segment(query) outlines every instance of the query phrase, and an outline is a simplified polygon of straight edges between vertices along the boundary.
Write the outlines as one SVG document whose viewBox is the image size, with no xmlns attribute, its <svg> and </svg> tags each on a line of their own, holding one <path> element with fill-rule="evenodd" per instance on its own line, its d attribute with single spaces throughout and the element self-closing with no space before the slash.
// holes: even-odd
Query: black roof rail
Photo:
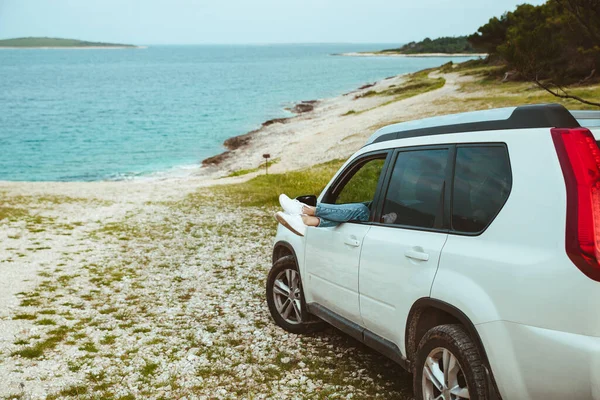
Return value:
<svg viewBox="0 0 600 400">
<path fill-rule="evenodd" d="M 441 116 L 391 125 L 380 129 L 369 138 L 366 145 L 397 139 L 435 135 L 470 132 L 536 128 L 571 128 L 580 127 L 579 121 L 561 104 L 538 104 L 536 105 L 527 105 L 516 107 L 496 109 Z"/>
</svg>

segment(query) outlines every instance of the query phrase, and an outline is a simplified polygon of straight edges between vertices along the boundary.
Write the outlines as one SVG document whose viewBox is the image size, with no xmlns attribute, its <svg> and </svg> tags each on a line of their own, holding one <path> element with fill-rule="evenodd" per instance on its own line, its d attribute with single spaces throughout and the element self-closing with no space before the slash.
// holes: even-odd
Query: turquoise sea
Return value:
<svg viewBox="0 0 600 400">
<path fill-rule="evenodd" d="M 180 173 L 198 166 L 202 159 L 221 152 L 223 140 L 256 128 L 265 120 L 288 115 L 284 108 L 297 101 L 331 97 L 354 89 L 367 82 L 443 64 L 453 59 L 445 58 L 345 57 L 331 56 L 332 53 L 375 50 L 390 46 L 380 44 L 208 46 L 150 46 L 146 49 L 92 50 L 21 49 L 0 51 L 0 180 L 23 181 L 82 181 L 107 180 Z"/>
</svg>

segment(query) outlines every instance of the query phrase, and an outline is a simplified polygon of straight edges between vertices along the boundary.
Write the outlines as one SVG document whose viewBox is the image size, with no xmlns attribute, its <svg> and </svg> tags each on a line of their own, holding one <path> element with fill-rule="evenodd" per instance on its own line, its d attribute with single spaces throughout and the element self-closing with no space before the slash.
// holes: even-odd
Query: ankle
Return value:
<svg viewBox="0 0 600 400">
<path fill-rule="evenodd" d="M 302 213 L 309 216 L 314 216 L 314 208 L 309 206 L 304 205 L 303 207 L 302 205 Z"/>
</svg>

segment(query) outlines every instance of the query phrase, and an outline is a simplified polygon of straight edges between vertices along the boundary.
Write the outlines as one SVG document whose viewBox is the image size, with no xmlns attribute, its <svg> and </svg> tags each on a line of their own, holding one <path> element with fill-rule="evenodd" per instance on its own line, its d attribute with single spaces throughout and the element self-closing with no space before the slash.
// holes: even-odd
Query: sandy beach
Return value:
<svg viewBox="0 0 600 400">
<path fill-rule="evenodd" d="M 263 171 L 227 178 L 232 172 L 259 167 L 266 152 L 277 162 L 269 170 L 274 173 L 300 169 L 334 159 L 343 159 L 354 153 L 377 128 L 391 123 L 459 111 L 463 100 L 482 93 L 459 89 L 473 77 L 434 72 L 429 77 L 446 79 L 442 88 L 396 101 L 394 96 L 371 95 L 404 85 L 410 76 L 391 77 L 337 97 L 303 103 L 299 114 L 287 119 L 267 122 L 258 130 L 228 141 L 231 150 L 187 177 L 109 182 L 0 182 L 0 355 L 0 397 L 34 399 L 91 396 L 122 398 L 237 398 L 280 398 L 340 395 L 366 398 L 384 392 L 391 398 L 410 399 L 410 376 L 388 360 L 347 337 L 330 331 L 304 337 L 287 335 L 271 322 L 264 300 L 264 279 L 269 268 L 275 224 L 270 207 L 239 207 L 211 197 L 209 186 L 240 182 L 250 179 Z"/>
<path fill-rule="evenodd" d="M 462 77 L 457 74 L 441 74 L 432 73 L 432 77 L 443 76 L 446 81 L 442 88 L 402 100 L 390 102 L 394 97 L 378 96 L 364 96 L 369 92 L 382 92 L 388 89 L 402 85 L 408 77 L 401 75 L 366 85 L 359 89 L 334 98 L 318 100 L 312 111 L 299 114 L 291 118 L 276 122 L 241 137 L 249 142 L 226 153 L 219 164 L 201 169 L 198 174 L 210 179 L 218 178 L 239 170 L 255 168 L 263 162 L 262 154 L 269 153 L 273 159 L 280 160 L 270 168 L 274 173 L 302 168 L 334 159 L 346 158 L 363 145 L 367 138 L 377 129 L 387 124 L 453 112 L 452 101 L 448 101 L 446 106 L 439 106 L 448 99 L 459 99 L 468 95 L 458 90 L 460 81 L 473 80 L 469 77 Z M 219 183 L 225 183 L 228 179 L 219 179 Z"/>
</svg>

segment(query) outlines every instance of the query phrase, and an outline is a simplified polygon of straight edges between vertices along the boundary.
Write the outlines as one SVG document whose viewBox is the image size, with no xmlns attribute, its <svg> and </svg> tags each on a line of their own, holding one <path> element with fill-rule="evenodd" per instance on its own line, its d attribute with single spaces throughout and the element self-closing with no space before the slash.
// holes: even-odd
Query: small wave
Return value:
<svg viewBox="0 0 600 400">
<path fill-rule="evenodd" d="M 182 178 L 190 176 L 200 168 L 201 166 L 197 164 L 189 164 L 185 165 L 180 165 L 169 168 L 165 170 L 158 170 L 139 172 L 117 173 L 104 178 L 104 180 L 111 181 L 145 180 L 160 180 L 174 178 Z"/>
</svg>

